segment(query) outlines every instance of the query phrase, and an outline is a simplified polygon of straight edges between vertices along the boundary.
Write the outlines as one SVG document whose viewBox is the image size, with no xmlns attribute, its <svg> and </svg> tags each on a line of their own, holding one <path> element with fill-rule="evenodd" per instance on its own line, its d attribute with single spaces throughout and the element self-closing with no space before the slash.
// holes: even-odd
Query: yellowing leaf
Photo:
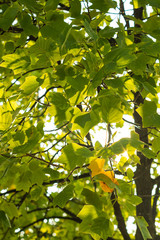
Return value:
<svg viewBox="0 0 160 240">
<path fill-rule="evenodd" d="M 91 162 L 88 168 L 91 169 L 92 173 L 92 177 L 93 177 L 98 174 L 102 172 L 103 171 L 102 167 L 103 168 L 105 160 L 103 159 L 98 158 L 92 161 Z"/>
</svg>

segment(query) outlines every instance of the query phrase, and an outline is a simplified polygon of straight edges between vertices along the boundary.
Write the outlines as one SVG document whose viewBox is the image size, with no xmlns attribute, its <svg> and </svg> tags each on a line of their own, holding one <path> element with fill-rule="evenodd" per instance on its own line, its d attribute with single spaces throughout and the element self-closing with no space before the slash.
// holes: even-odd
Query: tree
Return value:
<svg viewBox="0 0 160 240">
<path fill-rule="evenodd" d="M 128 8 L 127 1 L 100 0 L 31 0 L 1 0 L 0 23 L 0 135 L 0 239 L 31 239 L 104 240 L 159 239 L 159 197 L 160 179 L 159 175 L 160 143 L 159 87 L 160 17 L 160 0 L 132 0 Z M 115 141 L 116 132 L 126 123 L 130 125 L 130 138 L 122 138 Z M 98 135 L 101 128 L 107 136 L 104 145 L 99 141 L 94 141 L 94 134 Z"/>
</svg>

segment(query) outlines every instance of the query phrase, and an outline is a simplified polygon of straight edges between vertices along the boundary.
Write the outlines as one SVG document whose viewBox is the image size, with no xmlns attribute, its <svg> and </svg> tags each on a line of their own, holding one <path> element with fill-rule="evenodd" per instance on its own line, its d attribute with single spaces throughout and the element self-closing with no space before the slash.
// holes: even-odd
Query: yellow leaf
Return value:
<svg viewBox="0 0 160 240">
<path fill-rule="evenodd" d="M 105 172 L 103 169 L 103 168 L 105 161 L 106 160 L 98 158 L 92 161 L 91 162 L 88 168 L 91 169 L 92 173 L 92 177 L 93 177 L 99 174 L 103 174 L 109 178 L 110 178 L 113 183 L 117 185 L 118 185 L 118 183 L 114 176 L 114 172 L 113 171 L 109 171 Z M 109 187 L 105 182 L 101 181 L 100 180 L 100 185 L 103 191 L 106 192 L 113 192 L 114 189 Z"/>
<path fill-rule="evenodd" d="M 88 168 L 91 169 L 92 173 L 92 177 L 95 177 L 93 176 L 97 175 L 103 171 L 103 168 L 105 161 L 106 160 L 98 158 L 92 161 L 91 162 Z"/>
<path fill-rule="evenodd" d="M 119 185 L 117 181 L 114 177 L 114 172 L 112 171 L 106 171 L 108 172 L 103 171 L 102 173 L 111 179 L 111 180 L 114 184 Z M 107 184 L 102 181 L 100 181 L 100 185 L 103 191 L 106 192 L 113 192 L 114 189 L 109 187 Z"/>
<path fill-rule="evenodd" d="M 100 180 L 100 185 L 103 191 L 106 192 L 113 192 L 114 189 L 111 188 L 103 182 L 101 181 Z"/>
</svg>

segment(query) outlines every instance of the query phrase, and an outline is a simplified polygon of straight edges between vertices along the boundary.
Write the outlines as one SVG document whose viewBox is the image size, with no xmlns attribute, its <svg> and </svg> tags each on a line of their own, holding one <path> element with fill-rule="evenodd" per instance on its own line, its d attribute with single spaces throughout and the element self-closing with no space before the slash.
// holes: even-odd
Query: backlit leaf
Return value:
<svg viewBox="0 0 160 240">
<path fill-rule="evenodd" d="M 4 131 L 5 130 L 9 128 L 11 123 L 12 123 L 12 115 L 11 113 L 7 111 L 7 108 L 6 111 L 1 106 L 0 109 L 0 130 Z"/>
<path fill-rule="evenodd" d="M 30 76 L 25 78 L 25 82 L 21 85 L 21 89 L 22 89 L 24 94 L 28 95 L 34 92 L 39 86 L 39 85 L 38 81 L 37 81 L 35 76 Z"/>
<path fill-rule="evenodd" d="M 143 127 L 149 127 L 153 126 L 158 127 L 160 126 L 160 115 L 156 112 L 157 110 L 155 102 L 149 101 L 145 101 L 143 105 L 144 106 L 139 107 L 137 110 L 137 111 L 140 115 L 142 118 L 143 123 Z"/>
<path fill-rule="evenodd" d="M 88 131 L 93 127 L 99 122 L 99 116 L 97 111 L 92 111 L 89 113 L 83 113 L 77 114 L 79 115 L 75 117 L 74 120 L 73 128 L 72 128 L 73 130 L 78 129 L 80 129 L 81 133 L 83 137 L 87 135 Z"/>
</svg>

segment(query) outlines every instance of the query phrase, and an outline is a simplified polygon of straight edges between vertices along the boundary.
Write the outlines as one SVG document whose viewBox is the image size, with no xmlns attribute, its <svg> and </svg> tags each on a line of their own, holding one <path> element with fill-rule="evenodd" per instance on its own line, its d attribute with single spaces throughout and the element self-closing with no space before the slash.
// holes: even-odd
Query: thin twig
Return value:
<svg viewBox="0 0 160 240">
<path fill-rule="evenodd" d="M 44 162 L 54 167 L 61 168 L 63 168 L 63 166 L 61 165 L 51 163 L 42 158 L 37 157 L 33 154 L 27 153 L 26 156 L 30 156 L 31 158 L 35 158 L 36 159 Z"/>
<path fill-rule="evenodd" d="M 71 220 L 79 223 L 82 221 L 79 217 L 79 221 L 77 216 L 77 218 L 66 217 L 60 216 L 56 216 L 54 215 L 50 217 L 46 217 L 38 219 L 31 223 L 26 225 L 27 226 L 22 227 L 17 233 L 16 231 L 17 234 L 23 231 L 27 228 L 31 226 L 32 226 L 37 223 L 45 220 L 46 219 L 47 220 L 56 218 L 60 219 Z"/>
</svg>

